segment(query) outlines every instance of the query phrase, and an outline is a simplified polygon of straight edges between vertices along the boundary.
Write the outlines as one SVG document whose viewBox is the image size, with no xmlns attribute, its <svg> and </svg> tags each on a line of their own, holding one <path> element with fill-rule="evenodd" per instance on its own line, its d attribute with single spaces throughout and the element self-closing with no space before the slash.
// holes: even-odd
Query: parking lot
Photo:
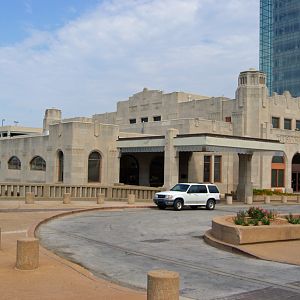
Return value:
<svg viewBox="0 0 300 300">
<path fill-rule="evenodd" d="M 212 217 L 219 215 L 233 214 L 242 208 L 233 206 L 219 206 L 213 211 L 208 211 L 204 209 L 193 210 L 187 209 L 179 212 L 171 210 L 145 209 L 134 209 L 88 212 L 53 220 L 40 227 L 39 234 L 42 244 L 59 255 L 82 265 L 98 276 L 128 286 L 142 289 L 146 289 L 147 272 L 152 269 L 167 269 L 179 272 L 181 280 L 180 292 L 182 296 L 193 299 L 300 299 L 300 267 L 291 265 L 260 260 L 222 251 L 206 244 L 202 238 L 204 232 L 210 228 Z M 263 206 L 282 212 L 300 212 L 300 206 Z"/>
</svg>

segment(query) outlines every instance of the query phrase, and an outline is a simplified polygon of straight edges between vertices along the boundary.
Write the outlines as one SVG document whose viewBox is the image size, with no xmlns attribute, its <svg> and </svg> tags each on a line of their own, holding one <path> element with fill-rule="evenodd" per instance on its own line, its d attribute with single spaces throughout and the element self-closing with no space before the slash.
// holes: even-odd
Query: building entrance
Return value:
<svg viewBox="0 0 300 300">
<path fill-rule="evenodd" d="M 299 192 L 300 190 L 300 154 L 298 153 L 296 154 L 295 154 L 292 160 L 292 187 L 294 192 Z"/>
</svg>

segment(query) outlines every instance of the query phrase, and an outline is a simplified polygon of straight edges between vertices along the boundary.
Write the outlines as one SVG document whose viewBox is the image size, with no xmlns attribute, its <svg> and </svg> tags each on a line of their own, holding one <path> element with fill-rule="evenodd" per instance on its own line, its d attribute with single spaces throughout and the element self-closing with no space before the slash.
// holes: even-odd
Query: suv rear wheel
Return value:
<svg viewBox="0 0 300 300">
<path fill-rule="evenodd" d="M 215 200 L 213 199 L 209 199 L 206 204 L 206 209 L 209 210 L 214 210 L 215 206 Z"/>
<path fill-rule="evenodd" d="M 175 210 L 179 211 L 182 210 L 183 206 L 183 201 L 181 200 L 175 200 L 174 202 L 174 206 L 173 204 Z"/>
</svg>

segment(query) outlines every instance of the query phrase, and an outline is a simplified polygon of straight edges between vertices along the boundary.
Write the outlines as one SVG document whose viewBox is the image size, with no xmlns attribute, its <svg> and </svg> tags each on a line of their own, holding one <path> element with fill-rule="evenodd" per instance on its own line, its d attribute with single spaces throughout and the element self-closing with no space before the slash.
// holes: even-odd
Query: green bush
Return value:
<svg viewBox="0 0 300 300">
<path fill-rule="evenodd" d="M 266 210 L 262 208 L 258 207 L 251 207 L 247 210 L 242 210 L 238 212 L 237 213 L 236 217 L 233 219 L 235 224 L 238 225 L 247 226 L 251 225 L 255 226 L 262 225 L 270 225 L 270 221 L 275 219 L 277 215 L 277 212 L 273 210 Z"/>
<path fill-rule="evenodd" d="M 283 194 L 282 189 L 274 190 L 273 191 L 269 189 L 253 189 L 253 195 L 266 195 L 270 196 L 275 195 L 294 195 L 291 193 L 284 193 Z"/>
<path fill-rule="evenodd" d="M 290 224 L 300 224 L 300 217 L 295 217 L 291 214 L 293 213 L 289 213 L 288 217 L 287 215 L 286 218 Z"/>
</svg>

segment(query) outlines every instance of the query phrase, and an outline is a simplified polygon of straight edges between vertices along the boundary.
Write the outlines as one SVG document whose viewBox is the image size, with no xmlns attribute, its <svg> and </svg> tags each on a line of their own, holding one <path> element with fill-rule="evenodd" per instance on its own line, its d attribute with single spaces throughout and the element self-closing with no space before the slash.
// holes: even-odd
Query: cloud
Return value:
<svg viewBox="0 0 300 300">
<path fill-rule="evenodd" d="M 66 24 L 58 30 L 51 32 L 32 30 L 28 38 L 17 44 L 6 47 L 0 47 L 0 71 L 2 75 L 0 79 L 0 103 L 9 103 L 1 112 L 6 119 L 17 120 L 22 124 L 40 126 L 44 109 L 50 107 L 62 108 L 64 117 L 92 114 L 115 110 L 117 101 L 124 100 L 144 87 L 163 90 L 167 92 L 180 90 L 190 92 L 215 96 L 224 95 L 233 97 L 238 73 L 250 67 L 257 66 L 258 54 L 258 20 L 259 8 L 256 0 L 249 1 L 233 0 L 222 1 L 216 0 L 132 0 L 123 1 L 105 0 L 92 11 Z"/>
<path fill-rule="evenodd" d="M 25 11 L 26 13 L 31 14 L 33 13 L 32 7 L 32 3 L 31 0 L 26 0 L 24 1 Z"/>
</svg>

